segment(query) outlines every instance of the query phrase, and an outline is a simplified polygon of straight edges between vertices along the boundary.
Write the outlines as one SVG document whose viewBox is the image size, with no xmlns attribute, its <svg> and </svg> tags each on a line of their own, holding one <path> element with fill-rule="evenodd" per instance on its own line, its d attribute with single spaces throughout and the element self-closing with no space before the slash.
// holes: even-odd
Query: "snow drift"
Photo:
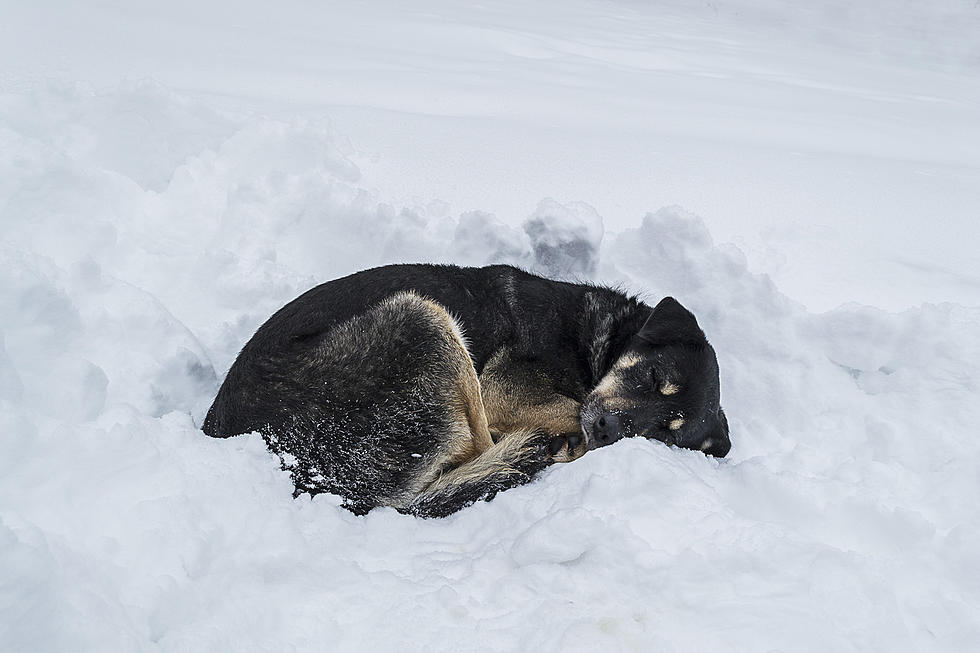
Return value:
<svg viewBox="0 0 980 653">
<path fill-rule="evenodd" d="M 948 304 L 920 306 L 897 314 L 854 304 L 823 314 L 810 313 L 748 267 L 738 247 L 714 241 L 701 219 L 676 206 L 657 209 L 619 233 L 604 233 L 600 215 L 586 204 L 543 198 L 519 230 L 482 211 L 447 216 L 435 198 L 429 206 L 396 206 L 361 185 L 345 139 L 314 119 L 277 120 L 222 110 L 151 83 L 127 83 L 109 92 L 71 84 L 0 96 L 0 648 L 11 651 L 370 650 L 536 650 L 967 650 L 980 639 L 980 522 L 977 424 L 980 419 L 980 309 Z M 211 441 L 197 427 L 237 350 L 275 309 L 316 283 L 377 264 L 419 261 L 510 262 L 549 274 L 620 284 L 653 300 L 670 293 L 694 311 L 718 354 L 734 449 L 723 462 L 649 441 L 628 440 L 548 470 L 534 482 L 443 520 L 420 520 L 383 509 L 355 518 L 332 496 L 291 498 L 291 483 L 257 435 Z"/>
</svg>

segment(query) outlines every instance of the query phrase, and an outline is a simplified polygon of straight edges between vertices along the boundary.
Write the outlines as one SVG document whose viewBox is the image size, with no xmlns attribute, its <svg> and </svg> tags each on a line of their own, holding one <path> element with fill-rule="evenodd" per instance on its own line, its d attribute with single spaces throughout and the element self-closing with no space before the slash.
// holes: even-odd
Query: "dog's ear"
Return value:
<svg viewBox="0 0 980 653">
<path fill-rule="evenodd" d="M 678 344 L 704 345 L 707 339 L 699 326 L 694 315 L 672 297 L 665 297 L 656 306 L 643 326 L 637 334 L 639 338 L 653 345 Z"/>
</svg>

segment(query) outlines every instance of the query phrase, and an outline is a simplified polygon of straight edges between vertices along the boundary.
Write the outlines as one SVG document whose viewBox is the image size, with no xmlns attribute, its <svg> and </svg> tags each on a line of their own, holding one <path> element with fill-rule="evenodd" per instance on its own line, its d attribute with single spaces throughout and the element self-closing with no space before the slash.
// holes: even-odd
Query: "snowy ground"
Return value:
<svg viewBox="0 0 980 653">
<path fill-rule="evenodd" d="M 298 3 L 20 3 L 0 1 L 0 651 L 510 650 L 962 651 L 980 649 L 980 256 L 980 9 L 974 1 L 861 3 L 827 0 L 788 9 L 767 0 L 704 3 L 615 1 Z M 537 269 L 525 221 L 539 220 L 555 240 L 578 228 L 596 234 L 597 278 L 658 298 L 669 292 L 694 310 L 718 353 L 734 449 L 724 462 L 650 442 L 622 441 L 443 521 L 424 521 L 382 510 L 354 518 L 330 496 L 292 500 L 290 482 L 256 436 L 210 441 L 196 429 L 237 349 L 276 308 L 316 282 L 392 261 L 516 262 Z"/>
</svg>

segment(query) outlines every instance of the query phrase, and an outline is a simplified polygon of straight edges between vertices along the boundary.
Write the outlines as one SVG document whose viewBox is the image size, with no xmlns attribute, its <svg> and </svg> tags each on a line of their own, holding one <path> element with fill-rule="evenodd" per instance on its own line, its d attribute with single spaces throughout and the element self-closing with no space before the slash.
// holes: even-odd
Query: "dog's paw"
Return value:
<svg viewBox="0 0 980 653">
<path fill-rule="evenodd" d="M 552 462 L 568 462 L 576 459 L 580 457 L 585 453 L 584 438 L 581 432 L 570 432 L 551 436 L 548 446 L 548 451 Z"/>
<path fill-rule="evenodd" d="M 551 436 L 547 446 L 549 455 L 553 457 L 557 456 L 561 452 L 569 446 L 567 435 L 562 434 L 562 435 Z"/>
</svg>

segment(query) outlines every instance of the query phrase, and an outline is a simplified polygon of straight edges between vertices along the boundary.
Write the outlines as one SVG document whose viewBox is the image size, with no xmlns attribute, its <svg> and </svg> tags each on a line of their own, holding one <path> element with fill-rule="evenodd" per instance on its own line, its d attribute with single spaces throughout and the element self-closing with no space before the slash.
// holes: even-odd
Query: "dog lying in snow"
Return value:
<svg viewBox="0 0 980 653">
<path fill-rule="evenodd" d="M 231 367 L 205 420 L 204 433 L 220 438 L 258 430 L 291 473 L 298 493 L 330 492 L 344 497 L 346 507 L 359 514 L 381 505 L 421 516 L 444 516 L 528 480 L 550 463 L 572 461 L 587 451 L 635 435 L 724 457 L 730 449 L 727 419 L 720 405 L 717 358 L 692 314 L 669 296 L 652 307 L 608 287 L 552 281 L 503 264 L 478 268 L 420 264 L 383 266 L 322 284 L 287 304 L 258 329 Z"/>
</svg>

